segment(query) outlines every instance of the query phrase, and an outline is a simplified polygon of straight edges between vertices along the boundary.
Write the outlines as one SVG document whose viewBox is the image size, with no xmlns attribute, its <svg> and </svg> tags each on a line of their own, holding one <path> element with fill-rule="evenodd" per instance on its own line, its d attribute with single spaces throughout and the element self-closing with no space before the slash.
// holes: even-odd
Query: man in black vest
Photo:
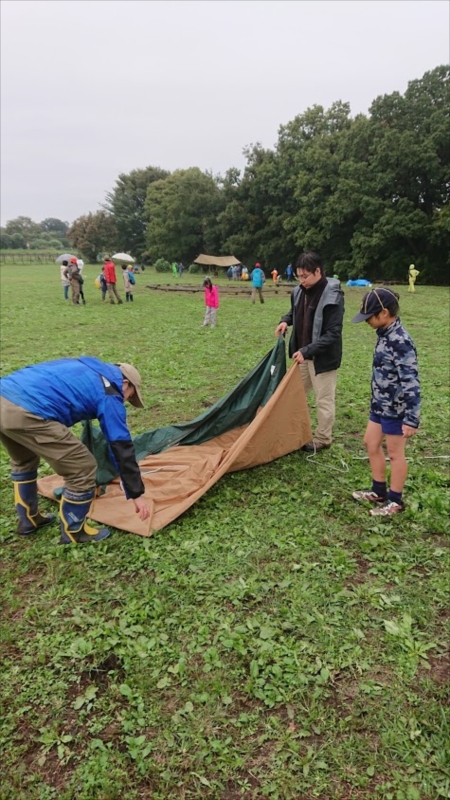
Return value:
<svg viewBox="0 0 450 800">
<path fill-rule="evenodd" d="M 332 440 L 332 431 L 335 418 L 335 394 L 337 378 L 337 371 L 341 364 L 342 352 L 342 330 L 344 310 L 344 296 L 338 280 L 326 277 L 322 259 L 317 253 L 308 252 L 299 256 L 295 265 L 299 284 L 291 294 L 291 309 L 281 320 L 275 331 L 275 336 L 284 335 L 288 327 L 292 325 L 292 332 L 289 344 L 289 355 L 298 363 L 306 394 L 313 390 L 316 398 L 318 422 L 313 441 L 306 444 L 302 449 L 309 452 L 315 452 L 330 447 Z"/>
</svg>

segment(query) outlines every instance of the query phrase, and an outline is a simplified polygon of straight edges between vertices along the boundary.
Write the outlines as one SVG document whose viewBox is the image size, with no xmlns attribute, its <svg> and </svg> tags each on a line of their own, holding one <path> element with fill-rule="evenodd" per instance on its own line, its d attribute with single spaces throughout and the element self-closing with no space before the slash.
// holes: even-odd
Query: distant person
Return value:
<svg viewBox="0 0 450 800">
<path fill-rule="evenodd" d="M 82 356 L 78 358 L 67 358 L 31 365 L 0 379 L 0 439 L 9 454 L 18 524 L 17 534 L 26 537 L 34 534 L 41 528 L 55 521 L 54 515 L 42 515 L 38 509 L 37 476 L 40 459 L 44 459 L 62 479 L 64 483 L 60 506 L 60 544 L 75 544 L 102 540 L 109 536 L 109 529 L 91 527 L 87 522 L 96 487 L 97 462 L 89 450 L 69 428 L 83 420 L 97 419 L 108 444 L 110 456 L 121 477 L 127 499 L 132 499 L 140 519 L 144 521 L 150 517 L 150 511 L 144 497 L 145 489 L 127 425 L 125 405 L 126 400 L 139 409 L 143 407 L 140 374 L 132 365 L 104 363 L 96 358 Z"/>
<path fill-rule="evenodd" d="M 86 305 L 86 303 L 83 286 L 84 284 L 84 279 L 82 275 L 82 271 L 84 267 L 84 262 L 80 259 L 75 258 L 71 258 L 70 262 L 78 271 L 79 296 L 83 305 Z"/>
<path fill-rule="evenodd" d="M 62 283 L 64 300 L 69 300 L 69 293 L 70 281 L 69 277 L 66 273 L 68 266 L 68 260 L 63 260 L 61 264 L 60 271 L 61 285 Z"/>
<path fill-rule="evenodd" d="M 179 262 L 178 265 L 178 273 L 179 277 L 181 277 L 183 273 L 184 269 L 184 266 L 182 262 Z"/>
<path fill-rule="evenodd" d="M 204 320 L 202 325 L 207 327 L 210 323 L 212 329 L 216 327 L 217 310 L 219 306 L 219 296 L 218 287 L 212 284 L 212 280 L 208 277 L 203 281 L 204 293 L 204 298 L 206 309 Z"/>
<path fill-rule="evenodd" d="M 248 268 L 245 266 L 242 267 L 241 280 L 245 281 L 248 281 L 249 277 Z"/>
<path fill-rule="evenodd" d="M 301 450 L 313 453 L 329 448 L 332 442 L 332 433 L 335 417 L 335 395 L 337 379 L 337 371 L 340 367 L 342 355 L 342 331 L 344 311 L 344 296 L 338 281 L 326 277 L 322 259 L 317 253 L 309 252 L 299 256 L 296 263 L 296 271 L 300 285 L 295 288 L 291 295 L 291 309 L 281 320 L 275 331 L 275 336 L 284 335 L 288 327 L 292 325 L 292 332 L 289 344 L 289 354 L 298 365 L 306 395 L 312 390 L 316 398 L 317 412 L 317 427 L 312 441 L 305 444 Z"/>
<path fill-rule="evenodd" d="M 122 271 L 124 286 L 125 290 L 126 302 L 133 302 L 133 297 L 132 286 L 135 281 L 134 275 L 129 271 L 127 266 L 124 264 L 122 267 Z"/>
<path fill-rule="evenodd" d="M 415 293 L 415 283 L 418 276 L 421 273 L 416 269 L 414 264 L 409 265 L 408 278 L 409 285 L 408 292 Z"/>
<path fill-rule="evenodd" d="M 274 284 L 278 283 L 277 282 L 278 276 L 278 271 L 274 268 L 271 272 L 272 279 Z"/>
<path fill-rule="evenodd" d="M 263 293 L 262 291 L 265 280 L 265 276 L 263 271 L 259 262 L 257 262 L 250 276 L 252 283 L 252 294 L 251 296 L 252 304 L 255 304 L 257 294 L 259 297 L 260 303 L 264 303 Z"/>
<path fill-rule="evenodd" d="M 117 300 L 118 304 L 122 304 L 123 302 L 117 290 L 117 279 L 115 269 L 115 265 L 113 261 L 109 258 L 105 256 L 104 263 L 104 273 L 106 280 L 107 284 L 107 288 L 109 299 L 110 304 L 115 304 L 114 296 Z"/>
<path fill-rule="evenodd" d="M 353 492 L 353 498 L 361 502 L 368 502 L 375 505 L 370 511 L 371 516 L 388 516 L 404 511 L 403 492 L 409 468 L 405 456 L 406 441 L 418 431 L 420 419 L 420 388 L 416 349 L 410 336 L 401 323 L 399 316 L 399 295 L 386 288 L 381 287 L 367 292 L 363 298 L 360 312 L 352 319 L 355 324 L 364 321 L 378 333 L 373 362 L 371 390 L 370 414 L 364 440 L 370 463 L 372 475 L 372 488 L 368 491 L 361 490 Z M 382 445 L 385 437 L 391 472 L 389 492 L 386 481 L 386 460 Z"/>
<path fill-rule="evenodd" d="M 178 273 L 178 266 L 176 262 L 173 262 L 171 266 L 173 275 L 176 277 Z"/>
<path fill-rule="evenodd" d="M 69 263 L 65 270 L 64 275 L 69 281 L 71 289 L 71 295 L 72 303 L 79 305 L 81 287 L 83 282 L 83 279 L 78 269 L 77 260 L 76 258 L 71 258 Z"/>
<path fill-rule="evenodd" d="M 104 265 L 101 272 L 96 279 L 95 283 L 97 287 L 101 290 L 101 296 L 102 302 L 105 302 L 107 291 L 107 285 L 106 278 L 104 272 Z"/>
<path fill-rule="evenodd" d="M 292 282 L 293 280 L 293 269 L 291 264 L 290 262 L 286 268 L 286 278 L 288 283 Z"/>
<path fill-rule="evenodd" d="M 231 265 L 228 269 L 226 274 L 229 281 L 231 281 L 233 278 L 233 268 Z"/>
</svg>

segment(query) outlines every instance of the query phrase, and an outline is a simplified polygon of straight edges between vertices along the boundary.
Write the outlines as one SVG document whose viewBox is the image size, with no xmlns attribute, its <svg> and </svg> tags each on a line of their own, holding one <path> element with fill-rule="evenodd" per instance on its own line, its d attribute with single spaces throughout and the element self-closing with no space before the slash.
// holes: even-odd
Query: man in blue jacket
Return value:
<svg viewBox="0 0 450 800">
<path fill-rule="evenodd" d="M 61 544 L 99 541 L 109 536 L 109 529 L 94 529 L 85 522 L 95 493 L 97 464 L 94 457 L 81 441 L 69 430 L 74 424 L 83 420 L 97 419 L 109 446 L 111 458 L 121 476 L 127 498 L 133 500 L 136 511 L 143 521 L 151 515 L 144 497 L 145 491 L 126 420 L 125 400 L 137 407 L 143 407 L 140 374 L 131 364 L 115 364 L 105 363 L 95 358 L 85 356 L 78 358 L 66 358 L 25 367 L 0 380 L 0 439 L 10 456 L 16 510 L 19 518 L 17 533 L 23 536 L 32 534 L 55 519 L 54 515 L 41 515 L 38 510 L 37 483 L 37 471 L 41 457 L 65 480 L 60 506 Z"/>
<path fill-rule="evenodd" d="M 299 364 L 302 380 L 306 393 L 313 389 L 316 398 L 318 422 L 313 441 L 304 445 L 303 450 L 310 452 L 316 452 L 329 447 L 332 441 L 332 431 L 335 418 L 335 394 L 337 378 L 337 371 L 341 364 L 342 352 L 342 330 L 344 310 L 344 296 L 338 280 L 326 277 L 322 259 L 317 253 L 309 252 L 299 256 L 296 263 L 296 272 L 300 285 L 291 293 L 291 309 L 281 320 L 275 331 L 275 335 L 284 335 L 288 327 L 292 325 L 292 333 L 289 344 L 289 355 Z"/>
</svg>

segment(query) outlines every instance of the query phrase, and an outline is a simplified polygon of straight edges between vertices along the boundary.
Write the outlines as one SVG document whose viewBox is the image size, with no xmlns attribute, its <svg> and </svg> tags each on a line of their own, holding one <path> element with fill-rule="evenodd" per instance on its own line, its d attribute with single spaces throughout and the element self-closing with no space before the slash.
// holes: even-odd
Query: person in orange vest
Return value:
<svg viewBox="0 0 450 800">
<path fill-rule="evenodd" d="M 274 268 L 271 272 L 272 277 L 273 281 L 275 284 L 277 283 L 278 271 L 275 269 Z"/>
</svg>

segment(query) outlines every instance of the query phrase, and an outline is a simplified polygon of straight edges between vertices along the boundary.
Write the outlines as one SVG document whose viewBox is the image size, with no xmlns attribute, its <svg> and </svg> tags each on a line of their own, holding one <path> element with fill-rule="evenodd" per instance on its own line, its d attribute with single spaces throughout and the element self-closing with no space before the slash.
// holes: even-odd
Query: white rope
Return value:
<svg viewBox="0 0 450 800">
<path fill-rule="evenodd" d="M 314 442 L 314 451 L 306 457 L 306 460 L 319 465 L 321 464 L 327 469 L 343 473 L 349 472 L 349 466 L 343 458 L 340 459 L 341 467 L 321 461 L 316 458 L 318 452 Z M 450 455 L 441 455 L 439 456 L 419 456 L 415 458 L 406 458 L 407 462 L 419 461 L 422 459 L 443 459 L 447 460 L 450 459 Z M 362 456 L 351 456 L 351 460 L 368 460 L 368 455 Z M 387 455 L 385 458 L 386 462 L 391 461 Z"/>
<path fill-rule="evenodd" d="M 347 463 L 341 458 L 341 468 L 331 464 L 322 462 L 322 465 L 331 470 L 336 471 L 340 473 L 347 472 L 349 471 L 349 467 Z M 305 460 L 314 462 L 314 460 L 317 464 L 321 463 L 315 459 L 316 454 L 315 452 L 308 456 Z"/>
<path fill-rule="evenodd" d="M 341 468 L 328 463 L 322 463 L 326 468 L 340 473 L 344 473 L 349 471 L 349 467 L 347 463 L 341 458 L 340 460 L 341 464 Z M 307 461 L 312 461 L 313 464 L 316 459 L 317 451 L 315 442 L 313 440 L 314 451 L 309 455 L 306 458 Z M 320 463 L 320 461 L 318 462 L 315 463 Z"/>
<path fill-rule="evenodd" d="M 450 459 L 450 455 L 424 456 L 419 455 L 415 458 L 406 458 L 406 461 L 412 461 L 424 459 L 446 459 L 446 460 Z M 369 456 L 365 455 L 366 456 L 350 456 L 354 460 L 367 460 Z M 387 455 L 384 460 L 388 461 L 390 460 Z"/>
</svg>

